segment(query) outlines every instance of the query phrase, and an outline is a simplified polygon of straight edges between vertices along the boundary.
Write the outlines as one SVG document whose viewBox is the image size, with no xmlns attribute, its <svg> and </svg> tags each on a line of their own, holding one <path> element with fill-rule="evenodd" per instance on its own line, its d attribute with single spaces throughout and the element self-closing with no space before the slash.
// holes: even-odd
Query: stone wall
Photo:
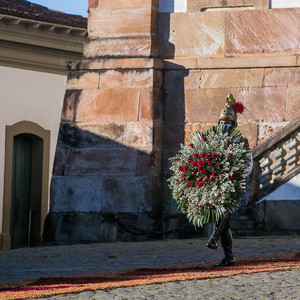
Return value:
<svg viewBox="0 0 300 300">
<path fill-rule="evenodd" d="M 145 0 L 122 1 L 90 0 L 89 37 L 85 45 L 84 60 L 70 64 L 68 81 L 51 187 L 51 209 L 46 223 L 45 240 L 61 243 L 70 242 L 120 240 L 135 240 L 164 237 L 175 237 L 174 230 L 186 222 L 178 214 L 166 182 L 169 175 L 168 159 L 194 130 L 206 130 L 216 123 L 227 94 L 231 93 L 247 107 L 245 113 L 239 117 L 239 127 L 243 134 L 248 137 L 252 147 L 296 117 L 300 115 L 299 73 L 300 9 L 267 9 L 266 1 L 225 1 L 213 1 L 208 10 L 203 1 L 187 1 L 188 13 L 158 13 L 158 1 Z"/>
</svg>

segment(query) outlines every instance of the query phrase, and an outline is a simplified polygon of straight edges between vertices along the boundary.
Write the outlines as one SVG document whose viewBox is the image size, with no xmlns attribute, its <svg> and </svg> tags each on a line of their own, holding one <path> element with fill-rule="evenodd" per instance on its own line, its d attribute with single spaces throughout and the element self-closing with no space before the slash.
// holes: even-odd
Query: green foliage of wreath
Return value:
<svg viewBox="0 0 300 300">
<path fill-rule="evenodd" d="M 168 180 L 172 195 L 176 201 L 177 205 L 187 216 L 188 220 L 196 226 L 200 227 L 209 222 L 216 222 L 223 217 L 224 213 L 232 213 L 238 208 L 240 200 L 244 193 L 246 185 L 244 173 L 250 162 L 250 150 L 247 139 L 243 137 L 239 131 L 235 129 L 231 132 L 222 132 L 222 128 L 220 124 L 204 132 L 195 131 L 185 145 L 181 144 L 181 148 L 175 156 L 170 158 L 172 175 Z"/>
</svg>

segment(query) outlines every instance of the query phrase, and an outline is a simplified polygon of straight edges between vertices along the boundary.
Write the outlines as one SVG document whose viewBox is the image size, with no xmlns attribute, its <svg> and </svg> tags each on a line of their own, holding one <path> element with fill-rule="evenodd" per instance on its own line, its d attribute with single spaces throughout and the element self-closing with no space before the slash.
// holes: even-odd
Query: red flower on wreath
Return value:
<svg viewBox="0 0 300 300">
<path fill-rule="evenodd" d="M 232 180 L 234 180 L 236 178 L 236 174 L 232 174 L 228 176 L 230 177 L 229 178 Z"/>
<path fill-rule="evenodd" d="M 228 158 L 232 158 L 233 157 L 232 153 L 229 153 L 228 156 Z"/>
<path fill-rule="evenodd" d="M 196 161 L 193 161 L 192 164 L 192 166 L 196 166 L 197 162 L 196 164 Z"/>
<path fill-rule="evenodd" d="M 218 172 L 212 172 L 212 176 L 215 177 L 218 175 Z"/>
<path fill-rule="evenodd" d="M 209 160 L 207 163 L 208 166 L 211 166 L 212 164 L 211 160 L 210 162 Z"/>
<path fill-rule="evenodd" d="M 178 170 L 181 171 L 183 170 L 182 166 L 179 166 Z"/>
<path fill-rule="evenodd" d="M 205 155 L 206 154 L 202 152 L 199 156 L 201 157 L 199 158 L 203 158 Z"/>
<path fill-rule="evenodd" d="M 188 170 L 188 166 L 184 165 L 186 166 L 183 166 L 183 171 L 187 171 Z"/>
<path fill-rule="evenodd" d="M 202 138 L 202 141 L 206 142 L 204 141 L 206 141 L 206 137 L 204 135 Z"/>
<path fill-rule="evenodd" d="M 198 158 L 198 154 L 196 152 L 193 156 L 196 158 L 197 156 Z"/>
<path fill-rule="evenodd" d="M 194 146 L 191 142 L 189 145 L 189 147 L 194 148 Z"/>
<path fill-rule="evenodd" d="M 218 196 L 219 197 L 221 197 L 221 193 L 219 191 Z"/>
<path fill-rule="evenodd" d="M 214 160 L 217 156 L 217 154 L 216 153 L 212 153 L 212 155 L 211 155 Z"/>
</svg>

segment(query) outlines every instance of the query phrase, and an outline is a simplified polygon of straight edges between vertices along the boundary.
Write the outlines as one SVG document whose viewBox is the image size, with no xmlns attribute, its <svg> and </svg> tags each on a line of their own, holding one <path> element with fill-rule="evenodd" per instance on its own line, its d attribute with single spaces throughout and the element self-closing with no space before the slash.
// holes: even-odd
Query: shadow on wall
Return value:
<svg viewBox="0 0 300 300">
<path fill-rule="evenodd" d="M 196 230 L 177 209 L 166 180 L 170 176 L 168 159 L 178 151 L 180 143 L 184 143 L 185 137 L 185 105 L 184 78 L 190 73 L 183 66 L 165 61 L 163 71 L 163 99 L 153 99 L 154 125 L 156 113 L 163 121 L 163 127 L 154 128 L 153 136 L 147 139 L 152 140 L 153 150 L 150 154 L 133 147 L 124 146 L 127 123 L 122 123 L 76 124 L 73 120 L 66 123 L 61 123 L 57 146 L 50 191 L 51 204 L 44 228 L 44 242 L 51 244 L 62 244 L 87 242 L 136 241 L 166 238 L 186 238 L 201 234 L 202 229 Z M 159 18 L 159 53 L 165 53 L 161 58 L 174 58 L 175 49 L 173 44 L 169 42 L 170 20 L 170 13 L 160 13 Z M 75 112 L 77 106 L 76 101 L 80 101 L 79 90 L 73 104 Z M 69 110 L 66 103 L 63 110 Z"/>
</svg>

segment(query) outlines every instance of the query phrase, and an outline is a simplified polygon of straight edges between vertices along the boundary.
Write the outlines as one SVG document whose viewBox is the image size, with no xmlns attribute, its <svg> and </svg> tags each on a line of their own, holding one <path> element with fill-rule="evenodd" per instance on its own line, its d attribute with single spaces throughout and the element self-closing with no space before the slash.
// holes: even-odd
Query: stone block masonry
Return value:
<svg viewBox="0 0 300 300">
<path fill-rule="evenodd" d="M 232 93 L 246 108 L 244 114 L 238 117 L 239 128 L 253 147 L 277 130 L 300 115 L 299 99 L 300 66 L 299 62 L 300 26 L 299 9 L 269 9 L 265 1 L 205 1 L 191 0 L 187 2 L 188 13 L 158 13 L 158 0 L 107 1 L 89 0 L 88 38 L 84 45 L 84 60 L 69 62 L 69 74 L 66 89 L 51 185 L 51 198 L 50 209 L 45 226 L 44 240 L 55 244 L 123 240 L 135 241 L 172 236 L 184 236 L 184 232 L 178 229 L 187 221 L 180 217 L 165 180 L 170 176 L 168 158 L 176 154 L 180 143 L 184 143 L 193 132 L 206 130 L 215 125 L 227 94 Z M 163 228 L 174 230 L 172 234 L 164 232 Z"/>
</svg>

